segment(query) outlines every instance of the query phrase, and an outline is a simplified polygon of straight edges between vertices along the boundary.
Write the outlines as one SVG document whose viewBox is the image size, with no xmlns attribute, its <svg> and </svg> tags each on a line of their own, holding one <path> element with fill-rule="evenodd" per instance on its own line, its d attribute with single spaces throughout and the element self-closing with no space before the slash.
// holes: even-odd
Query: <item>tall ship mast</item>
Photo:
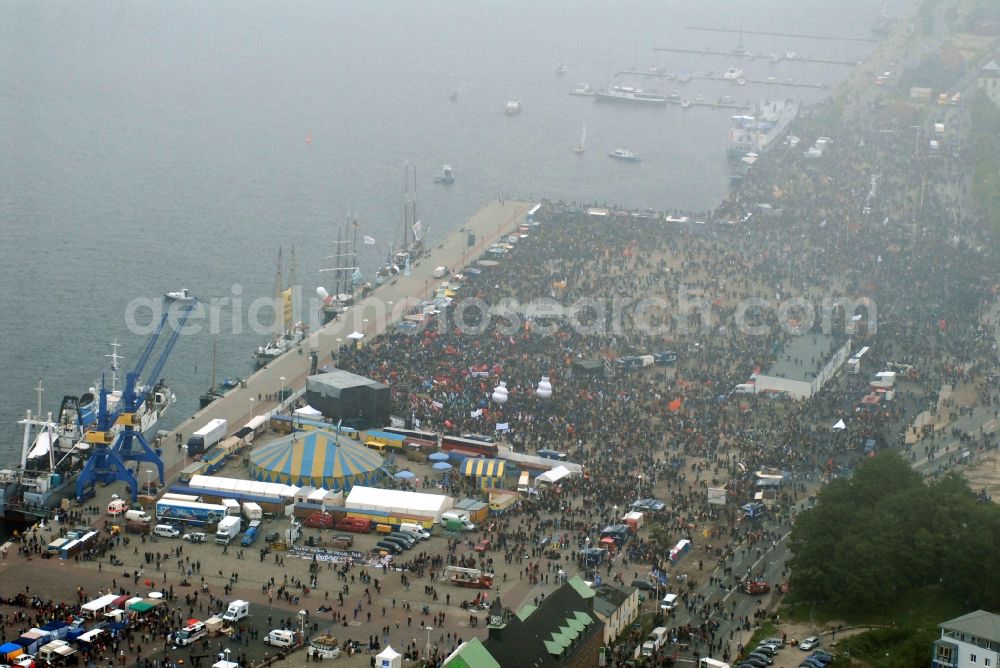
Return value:
<svg viewBox="0 0 1000 668">
<path fill-rule="evenodd" d="M 295 346 L 305 338 L 306 328 L 304 323 L 292 323 L 286 313 L 291 313 L 294 318 L 294 306 L 292 299 L 295 290 L 293 284 L 284 290 L 283 273 L 282 248 L 279 248 L 275 285 L 275 331 L 271 338 L 264 346 L 260 346 L 253 354 L 254 363 L 258 369 L 263 367 Z M 294 255 L 293 251 L 289 279 L 294 280 L 295 269 Z"/>
<path fill-rule="evenodd" d="M 321 314 L 325 325 L 343 313 L 355 302 L 357 285 L 363 281 L 363 276 L 358 265 L 357 238 L 359 225 L 356 217 L 352 218 L 349 212 L 344 231 L 339 229 L 336 241 L 332 241 L 333 252 L 324 258 L 331 265 L 320 270 L 320 274 L 329 274 L 332 278 L 332 294 L 323 286 L 317 287 L 317 294 L 322 301 Z"/>
</svg>

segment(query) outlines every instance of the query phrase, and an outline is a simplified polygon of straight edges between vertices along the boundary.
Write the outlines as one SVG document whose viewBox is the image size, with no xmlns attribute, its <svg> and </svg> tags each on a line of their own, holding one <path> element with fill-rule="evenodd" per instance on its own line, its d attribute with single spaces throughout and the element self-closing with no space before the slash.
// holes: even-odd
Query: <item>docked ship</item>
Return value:
<svg viewBox="0 0 1000 668">
<path fill-rule="evenodd" d="M 279 248 L 278 261 L 275 285 L 275 306 L 276 314 L 274 335 L 262 346 L 258 347 L 252 356 L 254 360 L 256 368 L 261 368 L 297 345 L 306 337 L 307 327 L 303 322 L 292 323 L 295 311 L 293 301 L 294 271 L 294 254 L 292 259 L 288 289 L 283 289 L 283 277 L 282 252 Z"/>
<path fill-rule="evenodd" d="M 653 105 L 664 105 L 668 102 L 666 96 L 656 91 L 644 91 L 638 88 L 626 86 L 612 86 L 605 90 L 599 90 L 594 93 L 596 101 L 603 102 L 631 103 Z"/>
<path fill-rule="evenodd" d="M 759 102 L 750 113 L 732 116 L 727 154 L 730 160 L 741 163 L 743 157 L 750 153 L 760 156 L 774 146 L 787 130 L 799 111 L 799 102 L 787 99 L 778 101 L 768 100 Z"/>
<path fill-rule="evenodd" d="M 364 280 L 358 264 L 357 240 L 358 223 L 355 219 L 349 222 L 354 228 L 353 242 L 346 238 L 345 234 L 338 232 L 337 240 L 332 242 L 334 247 L 333 253 L 324 259 L 333 263 L 328 267 L 320 270 L 320 273 L 329 274 L 333 277 L 332 294 L 323 286 L 317 287 L 317 294 L 321 301 L 321 315 L 324 324 L 329 323 L 344 312 L 355 303 L 357 286 Z"/>
<path fill-rule="evenodd" d="M 42 386 L 37 387 L 38 403 L 34 414 L 29 409 L 25 418 L 18 423 L 23 429 L 22 453 L 17 469 L 0 470 L 0 518 L 14 522 L 32 522 L 60 505 L 63 499 L 74 496 L 74 485 L 87 459 L 91 447 L 87 440 L 87 434 L 100 428 L 102 414 L 114 415 L 124 393 L 118 386 L 119 343 L 112 343 L 111 363 L 112 379 L 111 387 L 90 388 L 79 396 L 67 395 L 63 397 L 56 418 L 50 413 L 43 420 L 41 402 Z M 157 384 L 140 387 L 138 391 L 144 398 L 135 414 L 139 422 L 137 431 L 152 437 L 160 418 L 175 400 L 175 394 L 160 380 Z M 125 427 L 117 421 L 107 430 L 114 438 Z"/>
</svg>

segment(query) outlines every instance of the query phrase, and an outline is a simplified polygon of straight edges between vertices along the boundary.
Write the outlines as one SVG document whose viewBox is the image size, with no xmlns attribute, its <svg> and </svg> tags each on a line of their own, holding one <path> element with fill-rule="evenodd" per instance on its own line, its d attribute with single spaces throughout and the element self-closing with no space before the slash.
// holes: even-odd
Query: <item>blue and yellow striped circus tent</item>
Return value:
<svg viewBox="0 0 1000 668">
<path fill-rule="evenodd" d="M 260 481 L 347 491 L 355 484 L 366 485 L 374 483 L 382 474 L 383 461 L 381 455 L 348 438 L 326 431 L 300 432 L 258 448 L 250 456 L 250 474 L 255 479 Z"/>
</svg>

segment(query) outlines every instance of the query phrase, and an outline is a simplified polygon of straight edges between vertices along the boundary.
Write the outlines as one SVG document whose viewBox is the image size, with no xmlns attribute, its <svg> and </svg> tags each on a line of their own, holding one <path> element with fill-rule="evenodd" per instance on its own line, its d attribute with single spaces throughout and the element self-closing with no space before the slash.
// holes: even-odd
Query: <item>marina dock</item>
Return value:
<svg viewBox="0 0 1000 668">
<path fill-rule="evenodd" d="M 775 64 L 781 62 L 793 62 L 813 64 L 844 65 L 853 67 L 862 63 L 859 61 L 839 60 L 797 56 L 791 59 L 786 56 L 777 56 L 773 58 L 768 54 L 757 54 L 740 51 L 717 51 L 706 49 L 689 49 L 669 47 L 654 47 L 653 51 L 669 53 L 691 54 L 705 56 L 735 57 L 750 60 L 765 60 Z M 641 74 L 657 75 L 650 72 Z"/>
<path fill-rule="evenodd" d="M 744 79 L 746 84 L 758 84 L 774 86 L 782 86 L 796 88 L 827 89 L 830 85 L 823 83 L 815 84 L 787 81 L 774 80 Z M 615 77 L 622 76 L 634 76 L 655 77 L 670 81 L 678 82 L 668 74 L 636 71 L 632 70 L 623 70 L 616 73 Z M 690 74 L 690 80 L 705 80 L 729 82 L 734 85 L 738 85 L 736 80 L 726 78 L 722 76 Z"/>
<path fill-rule="evenodd" d="M 698 31 L 724 33 L 777 37 L 834 41 L 876 43 L 878 40 L 872 37 L 855 37 L 778 32 L 746 30 L 742 29 L 722 28 L 702 26 L 685 26 L 685 29 Z"/>
</svg>

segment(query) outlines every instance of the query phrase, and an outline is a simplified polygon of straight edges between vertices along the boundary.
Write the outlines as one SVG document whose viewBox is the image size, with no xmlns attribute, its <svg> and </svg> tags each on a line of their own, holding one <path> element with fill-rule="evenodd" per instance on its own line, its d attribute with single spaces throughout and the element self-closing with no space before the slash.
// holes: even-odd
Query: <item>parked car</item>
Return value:
<svg viewBox="0 0 1000 668">
<path fill-rule="evenodd" d="M 817 648 L 820 644 L 820 638 L 813 636 L 806 638 L 798 644 L 799 649 L 806 651 L 811 650 Z"/>
<path fill-rule="evenodd" d="M 818 649 L 813 651 L 810 657 L 818 658 L 825 663 L 832 662 L 835 658 L 833 654 L 824 650 Z"/>
<path fill-rule="evenodd" d="M 188 541 L 194 543 L 202 543 L 206 542 L 207 538 L 206 534 L 202 532 L 195 532 L 193 533 L 185 533 L 182 537 L 183 540 Z"/>
<path fill-rule="evenodd" d="M 270 543 L 278 542 L 280 538 L 280 534 L 276 531 L 265 536 L 265 542 Z"/>
<path fill-rule="evenodd" d="M 761 641 L 761 645 L 765 644 L 769 645 L 773 645 L 779 648 L 784 647 L 785 641 L 780 637 L 770 637 L 772 638 L 767 638 Z"/>
<path fill-rule="evenodd" d="M 642 591 L 646 591 L 649 592 L 657 590 L 657 585 L 654 583 L 646 580 L 640 579 L 636 579 L 631 582 L 631 585 Z"/>
<path fill-rule="evenodd" d="M 488 539 L 483 539 L 475 546 L 474 550 L 481 553 L 488 551 L 491 547 L 491 543 Z"/>
<path fill-rule="evenodd" d="M 767 665 L 773 665 L 774 661 L 770 656 L 761 652 L 755 650 L 749 654 L 749 657 L 763 661 Z"/>
</svg>

